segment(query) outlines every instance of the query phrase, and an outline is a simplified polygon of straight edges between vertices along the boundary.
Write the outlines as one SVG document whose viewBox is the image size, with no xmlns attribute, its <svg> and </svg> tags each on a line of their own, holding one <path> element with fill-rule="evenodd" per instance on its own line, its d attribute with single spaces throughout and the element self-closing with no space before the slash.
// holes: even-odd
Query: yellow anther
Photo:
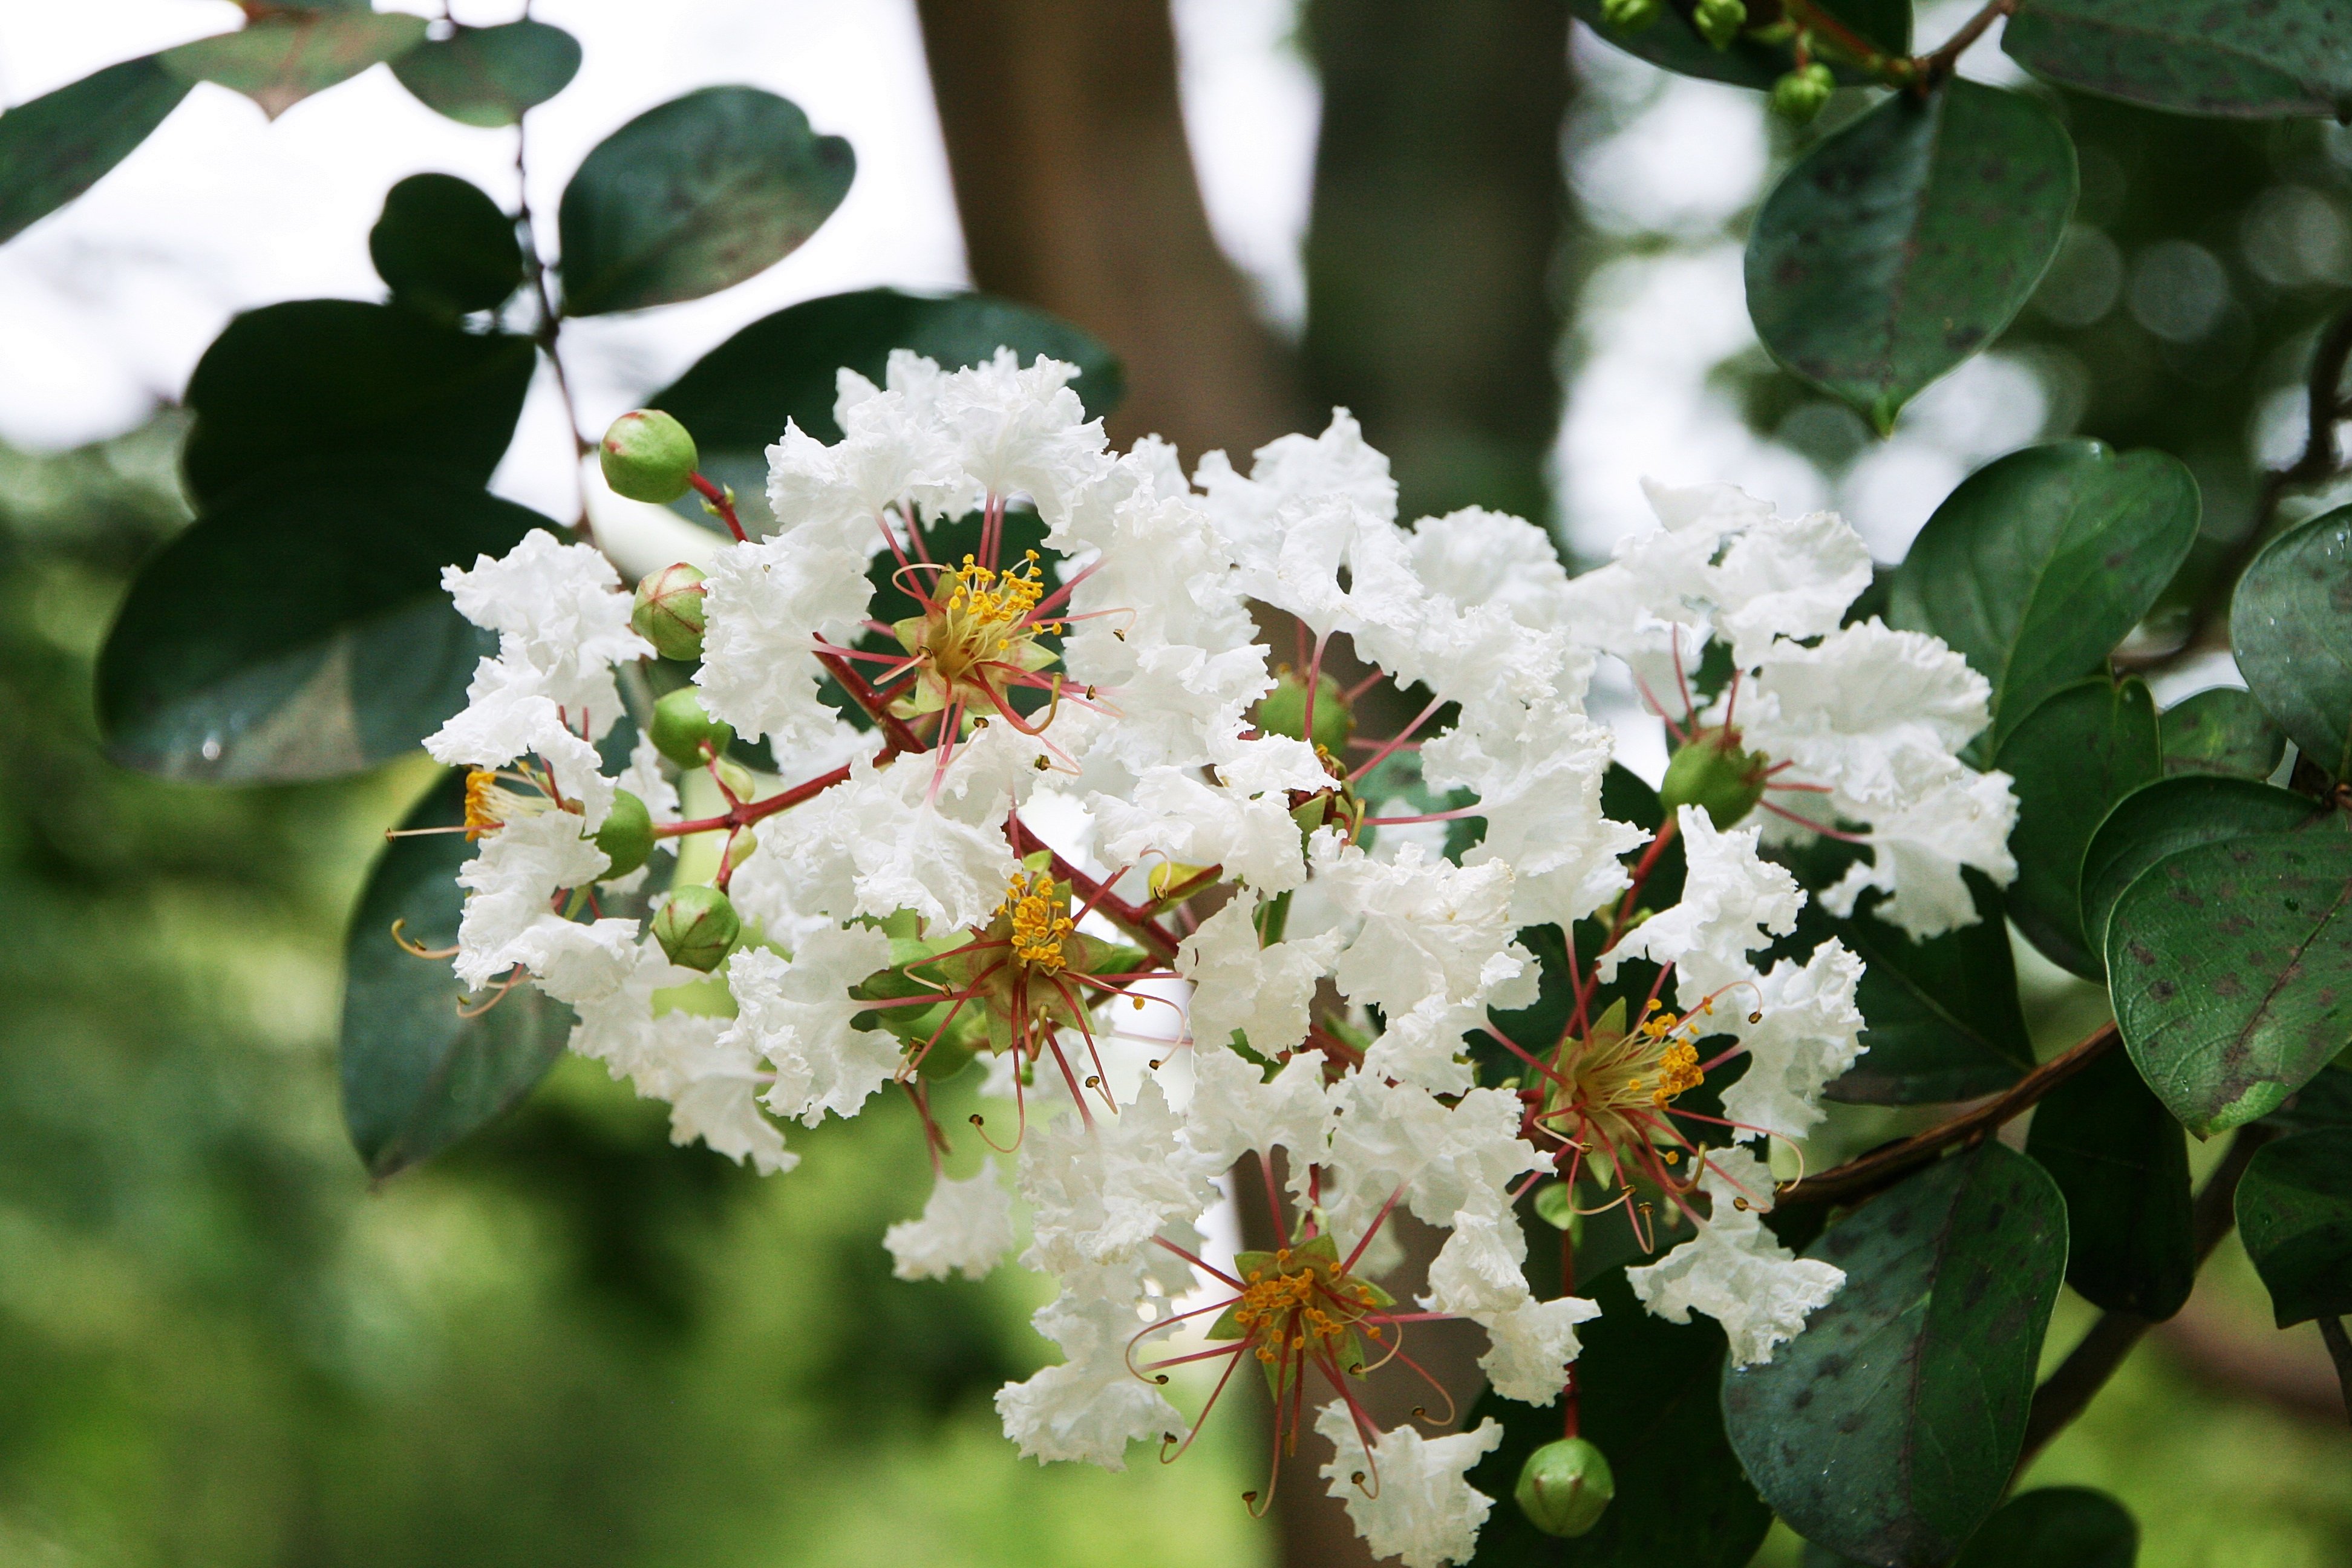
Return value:
<svg viewBox="0 0 2352 1568">
<path fill-rule="evenodd" d="M 1000 910 L 1010 919 L 1012 944 L 1016 957 L 1025 963 L 1056 973 L 1067 963 L 1062 943 L 1076 931 L 1066 898 L 1061 895 L 1050 875 L 1042 871 L 1027 878 L 1016 873 Z"/>
</svg>

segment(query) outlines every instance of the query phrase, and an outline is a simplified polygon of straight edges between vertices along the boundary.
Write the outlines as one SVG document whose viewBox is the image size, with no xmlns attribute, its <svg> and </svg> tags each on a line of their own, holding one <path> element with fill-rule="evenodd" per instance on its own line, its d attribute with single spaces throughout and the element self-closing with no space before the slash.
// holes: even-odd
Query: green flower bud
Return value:
<svg viewBox="0 0 2352 1568">
<path fill-rule="evenodd" d="M 722 755 L 735 736 L 730 726 L 709 716 L 695 687 L 683 687 L 659 699 L 646 733 L 661 754 L 683 768 L 700 767 L 706 761 L 706 745 L 711 755 Z"/>
<path fill-rule="evenodd" d="M 645 864 L 656 841 L 648 808 L 639 796 L 626 790 L 618 790 L 605 821 L 594 836 L 594 844 L 611 861 L 604 880 L 626 876 Z"/>
<path fill-rule="evenodd" d="M 1307 740 L 1307 683 L 1298 674 L 1286 668 L 1279 673 L 1274 689 L 1257 704 L 1256 724 L 1264 732 Z M 1318 675 L 1313 716 L 1313 742 L 1336 756 L 1352 733 L 1353 719 L 1339 683 L 1328 675 Z"/>
<path fill-rule="evenodd" d="M 1673 755 L 1659 789 L 1660 800 L 1671 813 L 1686 805 L 1704 808 L 1717 829 L 1727 829 L 1746 817 L 1764 796 L 1767 763 L 1763 758 L 1739 749 L 1737 735 L 1719 728 L 1696 732 Z"/>
<path fill-rule="evenodd" d="M 1613 29 L 1622 32 L 1634 32 L 1647 27 L 1656 19 L 1662 9 L 1661 0 L 1602 0 L 1601 14 L 1604 24 Z"/>
<path fill-rule="evenodd" d="M 1614 1497 L 1614 1482 L 1610 1465 L 1599 1448 L 1582 1438 L 1565 1438 L 1548 1443 L 1528 1456 L 1515 1488 L 1515 1500 L 1525 1517 L 1540 1531 L 1556 1537 L 1579 1538 L 1593 1529 Z"/>
<path fill-rule="evenodd" d="M 609 427 L 599 446 L 600 463 L 606 483 L 620 496 L 663 505 L 685 494 L 699 460 L 693 438 L 677 420 L 657 410 L 638 410 L 622 415 Z"/>
<path fill-rule="evenodd" d="M 1708 44 L 1718 51 L 1727 50 L 1747 26 L 1748 15 L 1743 0 L 1698 0 L 1693 19 L 1699 32 Z"/>
<path fill-rule="evenodd" d="M 672 963 L 706 973 L 713 971 L 726 957 L 740 935 L 740 921 L 726 894 L 714 887 L 696 884 L 676 889 L 651 922 L 654 934 Z"/>
<path fill-rule="evenodd" d="M 1794 124 L 1807 124 L 1820 113 L 1835 89 L 1835 80 L 1828 67 L 1817 61 L 1779 78 L 1770 93 L 1770 104 L 1773 110 Z"/>
<path fill-rule="evenodd" d="M 730 838 L 722 856 L 722 871 L 730 874 L 745 861 L 758 847 L 758 838 L 754 829 L 745 826 L 735 832 Z"/>
<path fill-rule="evenodd" d="M 632 626 L 666 658 L 690 662 L 700 658 L 705 627 L 705 574 L 692 565 L 679 562 L 643 578 L 636 587 L 631 618 Z"/>
</svg>

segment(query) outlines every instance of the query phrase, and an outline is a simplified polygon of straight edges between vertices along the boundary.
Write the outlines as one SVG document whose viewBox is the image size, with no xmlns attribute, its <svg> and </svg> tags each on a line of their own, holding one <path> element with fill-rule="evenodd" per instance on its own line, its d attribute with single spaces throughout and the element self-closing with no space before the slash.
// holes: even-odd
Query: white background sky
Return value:
<svg viewBox="0 0 2352 1568">
<path fill-rule="evenodd" d="M 161 131 L 88 195 L 0 249 L 0 439 L 60 447 L 124 430 L 178 391 L 203 349 L 234 310 L 288 298 L 381 296 L 364 245 L 385 188 L 406 174 L 435 169 L 469 177 L 504 203 L 514 196 L 513 132 L 464 128 L 425 110 L 380 68 L 266 121 L 253 103 L 226 89 L 199 85 Z M 1670 241 L 1603 268 L 1583 300 L 1570 411 L 1560 439 L 1561 499 L 1572 543 L 1592 552 L 1645 517 L 1637 479 L 1732 480 L 1790 509 L 1841 506 L 1881 555 L 1892 559 L 1968 467 L 2042 433 L 2048 409 L 2042 384 L 2020 365 L 1981 358 L 1918 401 L 1899 432 L 1834 483 L 1792 450 L 1750 435 L 1706 373 L 1752 343 L 1740 289 L 1735 220 L 1769 171 L 1757 95 L 1664 76 L 1580 33 L 1576 55 L 1589 92 L 1566 141 L 1578 195 L 1603 229 Z M 951 288 L 967 277 L 911 0 L 541 0 L 534 14 L 579 36 L 586 61 L 574 85 L 530 118 L 533 206 L 551 216 L 565 178 L 594 142 L 633 114 L 698 85 L 740 80 L 781 91 L 856 147 L 859 174 L 844 206 L 801 251 L 754 280 L 704 301 L 567 328 L 568 355 L 592 427 L 641 398 L 740 325 L 800 299 L 874 283 Z M 1294 331 L 1303 310 L 1299 264 L 1318 104 L 1315 82 L 1295 47 L 1293 0 L 1175 0 L 1188 119 L 1213 224 L 1273 321 Z M 21 102 L 110 62 L 235 26 L 227 0 L 0 0 L 0 100 Z M 570 510 L 572 481 L 559 408 L 540 386 L 497 488 L 560 515 Z M 456 0 L 456 15 L 473 24 L 511 19 L 520 0 Z M 1937 37 L 1970 0 L 1923 6 L 1922 37 Z M 1986 44 L 1969 57 L 1975 69 L 2004 75 L 2006 61 Z"/>
</svg>

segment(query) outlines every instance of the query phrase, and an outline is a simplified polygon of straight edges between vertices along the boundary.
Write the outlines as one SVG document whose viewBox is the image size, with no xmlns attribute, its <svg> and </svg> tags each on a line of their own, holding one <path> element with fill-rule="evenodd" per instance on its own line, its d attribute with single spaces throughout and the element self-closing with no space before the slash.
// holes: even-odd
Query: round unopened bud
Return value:
<svg viewBox="0 0 2352 1568">
<path fill-rule="evenodd" d="M 636 410 L 622 415 L 610 426 L 599 446 L 600 465 L 606 482 L 614 492 L 630 499 L 664 505 L 684 495 L 698 465 L 698 454 L 691 436 L 677 419 L 657 410 Z"/>
<path fill-rule="evenodd" d="M 1699 0 L 1692 17 L 1696 28 L 1710 46 L 1718 51 L 1727 50 L 1748 24 L 1748 14 L 1743 0 Z"/>
<path fill-rule="evenodd" d="M 1307 687 L 1304 678 L 1286 668 L 1278 675 L 1274 689 L 1258 704 L 1255 718 L 1261 731 L 1307 740 L 1337 755 L 1353 731 L 1353 719 L 1341 685 L 1328 675 L 1318 675 L 1312 720 L 1312 736 L 1308 735 Z"/>
<path fill-rule="evenodd" d="M 735 736 L 730 725 L 710 716 L 703 706 L 698 689 L 685 686 L 660 698 L 656 704 L 646 733 L 661 754 L 684 769 L 702 766 L 709 756 L 722 755 Z"/>
<path fill-rule="evenodd" d="M 1727 829 L 1748 816 L 1765 793 L 1767 765 L 1763 758 L 1739 749 L 1736 735 L 1719 728 L 1698 731 L 1678 749 L 1670 761 L 1659 790 L 1661 803 L 1671 812 L 1689 805 L 1705 809 L 1717 829 Z"/>
<path fill-rule="evenodd" d="M 1654 22 L 1662 9 L 1662 0 L 1602 0 L 1601 16 L 1605 25 L 1620 32 L 1633 32 L 1645 28 Z"/>
<path fill-rule="evenodd" d="M 1780 77 L 1772 89 L 1769 104 L 1775 112 L 1795 124 L 1806 124 L 1817 117 L 1834 91 L 1835 80 L 1829 68 L 1817 61 Z"/>
<path fill-rule="evenodd" d="M 1614 1496 L 1613 1475 L 1604 1455 L 1591 1443 L 1580 1437 L 1558 1439 L 1534 1450 L 1524 1463 L 1515 1489 L 1515 1500 L 1525 1517 L 1540 1531 L 1556 1537 L 1573 1538 L 1587 1534 L 1598 1522 Z"/>
<path fill-rule="evenodd" d="M 725 959 L 740 934 L 740 920 L 725 893 L 711 886 L 696 884 L 676 889 L 652 921 L 653 933 L 672 963 L 709 973 Z"/>
<path fill-rule="evenodd" d="M 666 658 L 690 662 L 700 658 L 705 627 L 705 574 L 690 564 L 679 562 L 642 578 L 635 589 L 630 625 Z"/>
<path fill-rule="evenodd" d="M 645 864 L 656 841 L 647 805 L 637 795 L 626 790 L 618 790 L 604 822 L 593 837 L 597 848 L 605 855 L 610 864 L 602 880 L 626 876 Z"/>
</svg>

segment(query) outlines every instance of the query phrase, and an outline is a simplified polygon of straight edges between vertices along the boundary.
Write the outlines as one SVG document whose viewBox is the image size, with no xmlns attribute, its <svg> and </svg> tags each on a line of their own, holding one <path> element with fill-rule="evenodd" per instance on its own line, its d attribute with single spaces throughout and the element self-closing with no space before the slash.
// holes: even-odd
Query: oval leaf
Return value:
<svg viewBox="0 0 2352 1568">
<path fill-rule="evenodd" d="M 425 40 L 427 24 L 422 16 L 339 8 L 332 10 L 266 14 L 239 31 L 194 41 L 162 52 L 157 58 L 167 70 L 187 81 L 208 81 L 240 91 L 255 100 L 272 121 L 299 100 L 354 76 L 374 65 L 395 59 Z"/>
<path fill-rule="evenodd" d="M 2352 894 L 2352 834 L 2309 832 L 2254 836 L 2191 847 L 2161 859 L 2129 887 L 2113 909 L 2107 941 L 2111 997 L 2125 1042 L 2147 1084 L 2179 1121 L 2203 1137 L 2273 1111 L 2352 1041 L 2352 921 L 2345 913 Z"/>
<path fill-rule="evenodd" d="M 192 376 L 184 399 L 196 416 L 183 458 L 188 489 L 201 508 L 215 503 L 241 483 L 281 466 L 332 455 L 399 455 L 486 483 L 509 444 L 535 365 L 536 351 L 529 339 L 511 334 L 467 332 L 405 309 L 338 300 L 288 301 L 238 315 L 206 351 Z"/>
<path fill-rule="evenodd" d="M 2258 781 L 2269 778 L 2284 757 L 2286 738 L 2249 690 L 2225 687 L 2202 691 L 2165 710 L 2159 719 L 2167 775 L 2217 774 Z"/>
<path fill-rule="evenodd" d="M 2040 77 L 2083 90 L 2176 112 L 2227 116 L 2352 115 L 2352 6 L 2335 0 L 2259 5 L 2244 0 L 2033 0 L 2004 30 L 2002 49 Z"/>
<path fill-rule="evenodd" d="M 566 314 L 592 315 L 700 298 L 751 278 L 797 248 L 839 205 L 851 183 L 856 160 L 847 141 L 814 134 L 799 107 L 772 93 L 744 87 L 714 87 L 664 103 L 627 122 L 591 152 L 562 196 L 558 216 Z"/>
<path fill-rule="evenodd" d="M 2244 1245 L 2272 1297 L 2278 1327 L 2284 1328 L 2316 1317 L 2352 1314 L 2352 1129 L 2336 1128 L 2299 1133 L 2265 1145 L 2256 1152 L 2242 1181 L 2234 1202 Z"/>
<path fill-rule="evenodd" d="M 2155 450 L 2120 454 L 2098 442 L 2071 439 L 2015 452 L 1975 472 L 1940 505 L 1912 545 L 1891 586 L 1887 617 L 1891 625 L 1936 634 L 1959 652 L 1992 686 L 1992 747 L 2050 693 L 2103 668 L 2110 652 L 2145 616 L 2185 561 L 2197 535 L 2201 509 L 2196 482 L 2180 460 Z"/>
<path fill-rule="evenodd" d="M 1601 0 L 1571 0 L 1571 11 L 1601 38 L 1650 63 L 1690 77 L 1766 89 L 1794 67 L 1793 54 L 1787 41 L 1770 45 L 1744 36 L 1720 52 L 1704 41 L 1690 18 L 1687 6 L 1665 5 L 1653 25 L 1630 31 L 1609 25 L 1603 18 Z M 1911 46 L 1911 0 L 1822 0 L 1820 7 L 1891 56 L 1908 55 Z M 1874 79 L 1841 64 L 1834 68 L 1841 80 L 1857 84 Z"/>
<path fill-rule="evenodd" d="M 459 832 L 396 837 L 376 860 L 348 934 L 340 1063 L 345 1121 L 353 1144 L 372 1175 L 382 1178 L 418 1162 L 491 1121 L 521 1099 L 551 1068 L 565 1047 L 574 1015 L 530 984 L 519 985 L 471 1019 L 459 1012 L 481 1009 L 490 997 L 468 994 L 446 962 L 404 952 L 392 934 L 396 921 L 404 939 L 432 949 L 455 945 L 465 897 L 455 876 L 478 847 Z M 462 823 L 465 774 L 453 771 L 407 816 L 404 830 Z"/>
<path fill-rule="evenodd" d="M 2065 1278 L 2079 1294 L 2102 1308 L 2161 1321 L 2179 1310 L 2193 1286 L 2197 1264 L 2192 1232 L 2189 1170 L 2185 1132 L 2145 1085 L 2126 1056 L 2113 1051 L 2053 1090 L 2034 1111 L 2026 1151 L 2049 1172 L 2065 1198 L 2071 1243 Z"/>
<path fill-rule="evenodd" d="M 1743 1475 L 1726 1438 L 1717 1389 L 1726 1348 L 1723 1331 L 1704 1318 L 1678 1327 L 1645 1313 L 1617 1270 L 1612 1269 L 1591 1289 L 1604 1313 L 1579 1331 L 1583 1348 L 1577 1363 L 1580 1432 L 1608 1455 L 1619 1490 L 1592 1532 L 1574 1540 L 1559 1540 L 1538 1531 L 1509 1500 L 1521 1467 L 1531 1450 L 1561 1436 L 1561 1411 L 1520 1405 L 1487 1393 L 1469 1417 L 1469 1428 L 1491 1415 L 1505 1426 L 1503 1443 L 1468 1473 L 1470 1485 L 1500 1500 L 1481 1531 L 1471 1568 L 1644 1568 L 1669 1562 L 1680 1568 L 1745 1568 L 1769 1528 L 1770 1514 Z"/>
<path fill-rule="evenodd" d="M 2339 781 L 2352 779 L 2352 507 L 2343 507 L 2312 519 L 2274 539 L 2250 563 L 2235 590 L 2231 607 L 2231 639 L 2239 667 L 2255 698 L 2310 760 Z"/>
<path fill-rule="evenodd" d="M 2026 716 L 1999 750 L 1998 766 L 2011 774 L 2019 804 L 2018 824 L 2010 840 L 2020 871 L 2008 891 L 2008 910 L 2019 928 L 2046 956 L 2078 974 L 2095 979 L 2104 973 L 2099 953 L 2084 933 L 2080 878 L 2088 844 L 2115 804 L 2161 776 L 2160 741 L 2153 700 L 2145 683 L 2133 677 L 2117 685 L 2095 677 L 2054 693 Z"/>
<path fill-rule="evenodd" d="M 2083 1487 L 2052 1487 L 2021 1493 L 1999 1509 L 1958 1559 L 1954 1568 L 2135 1568 L 2139 1533 L 2135 1521 L 2122 1504 L 2105 1493 Z"/>
<path fill-rule="evenodd" d="M 1887 1568 L 1923 1568 L 1948 1563 L 1999 1502 L 2021 1450 L 2040 1346 L 2063 1275 L 2068 1230 L 2064 1204 L 2050 1177 L 2030 1160 L 1993 1142 L 1916 1173 L 1831 1226 L 1805 1253 L 1846 1270 L 1846 1284 L 1769 1363 L 1726 1371 L 1722 1393 L 1730 1442 L 1765 1500 L 1797 1532 L 1828 1549 Z"/>
<path fill-rule="evenodd" d="M 546 23 L 528 19 L 488 27 L 458 26 L 449 37 L 420 44 L 394 61 L 393 73 L 415 97 L 439 113 L 462 123 L 487 128 L 518 124 L 525 112 L 557 95 L 575 76 L 582 59 L 581 45 L 569 32 Z"/>
<path fill-rule="evenodd" d="M 420 174 L 398 181 L 386 195 L 382 215 L 369 236 L 370 255 L 377 270 L 401 303 L 431 315 L 452 316 L 497 308 L 523 282 L 523 259 L 514 221 L 485 192 L 463 179 L 442 174 Z"/>
<path fill-rule="evenodd" d="M 2072 142 L 2047 108 L 2024 96 L 1956 79 L 1923 100 L 1901 92 L 1819 142 L 1800 159 L 1767 197 L 1751 233 L 1745 265 L 1748 307 L 1763 344 L 1784 367 L 1853 405 L 1884 432 L 1912 395 L 1992 340 L 2021 310 L 2055 253 L 2076 195 L 2077 174 Z"/>
<path fill-rule="evenodd" d="M 0 114 L 0 242 L 5 242 L 42 216 L 79 197 L 139 145 L 184 98 L 192 83 L 164 69 L 154 56 L 113 65 Z"/>
<path fill-rule="evenodd" d="M 2094 950 L 2105 952 L 2113 908 L 2131 883 L 2164 857 L 2190 847 L 2257 834 L 2291 831 L 2324 819 L 2324 809 L 2305 797 L 2251 781 L 2208 776 L 2191 776 L 2158 781 L 2126 796 L 2109 812 L 2084 851 L 2081 884 L 2082 929 Z"/>
<path fill-rule="evenodd" d="M 532 527 L 554 528 L 545 518 L 450 478 L 417 473 L 412 465 L 347 464 L 286 473 L 248 488 L 178 535 L 141 569 L 100 655 L 96 686 L 100 728 L 116 762 L 169 777 L 222 783 L 325 777 L 362 770 L 407 752 L 461 707 L 476 663 L 496 642 L 460 617 L 439 584 L 442 568 L 507 552 Z"/>
<path fill-rule="evenodd" d="M 1848 1103 L 1905 1105 L 1958 1100 L 2000 1091 L 2032 1066 L 2034 1057 L 2018 998 L 2013 963 L 2000 895 L 1979 873 L 1964 872 L 1979 911 L 1979 922 L 1920 942 L 1869 916 L 1880 896 L 1867 894 L 1852 919 L 1841 921 L 1817 914 L 1811 904 L 1799 916 L 1799 936 L 1808 952 L 1823 937 L 1835 936 L 1864 959 L 1866 966 L 1856 1001 L 1868 1024 L 1862 1037 L 1864 1053 L 1851 1070 L 1830 1085 L 1825 1097 Z"/>
</svg>

